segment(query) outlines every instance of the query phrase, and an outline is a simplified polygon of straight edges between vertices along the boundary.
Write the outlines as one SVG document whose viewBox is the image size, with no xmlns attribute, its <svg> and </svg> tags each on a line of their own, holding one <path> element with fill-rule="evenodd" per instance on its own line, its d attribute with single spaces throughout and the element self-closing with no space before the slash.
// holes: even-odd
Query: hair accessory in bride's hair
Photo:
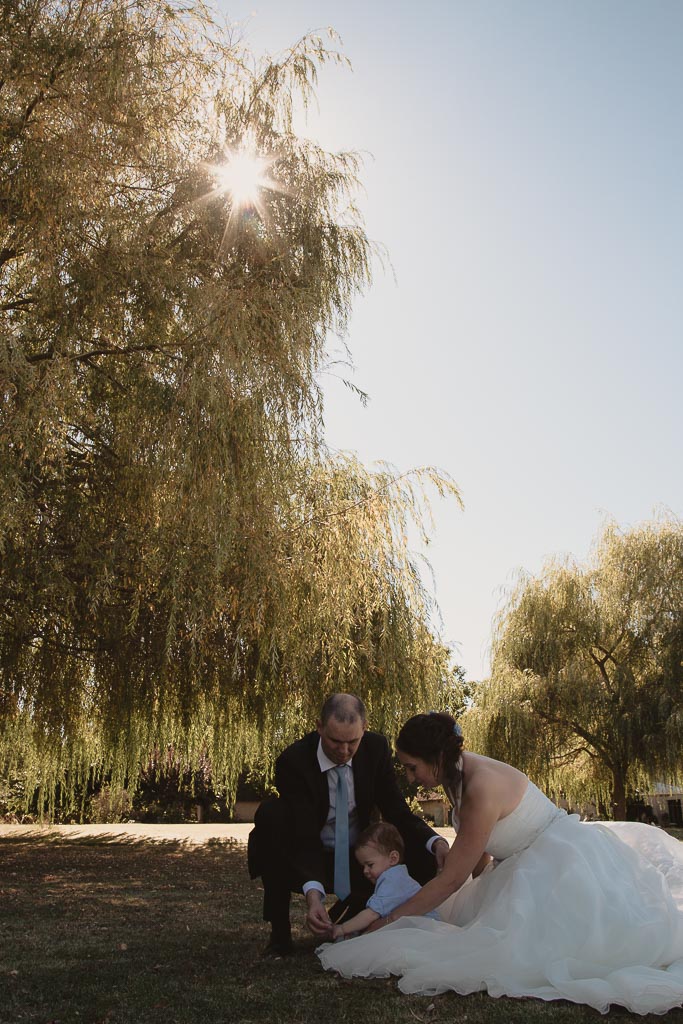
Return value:
<svg viewBox="0 0 683 1024">
<path fill-rule="evenodd" d="M 456 736 L 461 737 L 464 735 L 460 726 L 456 721 L 454 724 L 453 731 Z"/>
</svg>

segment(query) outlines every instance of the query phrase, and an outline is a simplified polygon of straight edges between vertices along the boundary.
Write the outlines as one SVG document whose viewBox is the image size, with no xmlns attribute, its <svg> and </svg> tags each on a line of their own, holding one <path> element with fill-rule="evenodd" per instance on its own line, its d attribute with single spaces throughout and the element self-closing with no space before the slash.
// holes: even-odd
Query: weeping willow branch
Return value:
<svg viewBox="0 0 683 1024">
<path fill-rule="evenodd" d="M 460 499 L 453 481 L 434 470 L 368 472 L 350 456 L 331 457 L 324 443 L 319 375 L 327 363 L 327 339 L 344 335 L 354 297 L 370 284 L 374 250 L 354 205 L 361 163 L 354 153 L 330 154 L 293 133 L 294 97 L 311 98 L 318 66 L 339 59 L 316 37 L 302 39 L 278 62 L 258 61 L 235 45 L 202 5 L 142 0 L 84 0 L 77 7 L 51 0 L 10 0 L 0 11 L 0 121 L 9 128 L 0 138 L 0 508 L 0 763 L 23 767 L 53 809 L 55 794 L 94 776 L 132 785 L 153 750 L 173 749 L 185 765 L 210 757 L 216 781 L 231 795 L 243 763 L 269 757 L 315 716 L 322 698 L 332 689 L 353 689 L 366 699 L 376 725 L 392 732 L 402 716 L 431 704 L 449 671 L 448 652 L 428 627 L 433 604 L 407 546 L 408 523 L 427 530 L 430 492 Z M 247 138 L 272 163 L 270 172 L 283 188 L 263 192 L 258 211 L 218 192 L 207 168 Z"/>
<path fill-rule="evenodd" d="M 612 523 L 602 532 L 589 564 L 550 563 L 538 578 L 522 578 L 500 617 L 495 638 L 493 675 L 468 719 L 473 740 L 481 750 L 512 760 L 554 793 L 567 795 L 573 803 L 602 802 L 619 818 L 625 815 L 627 794 L 646 790 L 659 781 L 683 780 L 683 528 L 677 517 L 666 516 L 622 533 Z"/>
</svg>

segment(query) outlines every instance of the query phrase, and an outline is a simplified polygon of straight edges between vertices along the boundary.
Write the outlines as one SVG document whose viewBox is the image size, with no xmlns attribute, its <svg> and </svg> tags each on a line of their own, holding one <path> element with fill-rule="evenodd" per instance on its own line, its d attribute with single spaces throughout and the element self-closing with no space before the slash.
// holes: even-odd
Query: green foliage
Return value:
<svg viewBox="0 0 683 1024">
<path fill-rule="evenodd" d="M 522 767 L 557 795 L 566 795 L 574 806 L 593 799 L 623 818 L 628 793 L 646 792 L 656 780 L 683 780 L 683 529 L 680 521 L 670 516 L 621 533 L 613 524 L 607 527 L 596 545 L 592 561 L 584 567 L 571 562 L 549 564 L 539 577 L 522 579 L 501 616 L 495 640 L 493 675 L 488 685 L 478 689 L 476 703 L 467 716 L 467 735 L 478 749 Z"/>
<path fill-rule="evenodd" d="M 447 652 L 428 629 L 430 602 L 406 545 L 406 522 L 426 519 L 426 487 L 458 497 L 453 482 L 429 468 L 402 476 L 388 468 L 369 473 L 351 456 L 332 456 L 323 445 L 320 373 L 330 332 L 343 334 L 354 295 L 369 283 L 372 249 L 353 204 L 359 166 L 355 154 L 329 154 L 292 133 L 295 97 L 310 99 L 319 64 L 341 60 L 316 37 L 305 38 L 278 60 L 258 62 L 237 47 L 199 3 L 111 0 L 9 0 L 0 11 L 0 761 L 24 766 L 53 811 L 56 787 L 82 788 L 107 777 L 114 788 L 133 785 L 151 750 L 173 747 L 187 764 L 209 756 L 217 785 L 231 798 L 243 763 L 266 758 L 312 721 L 324 695 L 335 689 L 353 689 L 368 701 L 374 725 L 392 732 L 402 716 L 432 703 L 448 669 Z M 283 188 L 263 191 L 258 213 L 217 192 L 210 167 L 246 140 L 272 160 L 270 174 Z"/>
<path fill-rule="evenodd" d="M 25 778 L 24 773 L 17 773 L 10 776 L 0 778 L 0 822 L 12 823 L 17 822 L 21 823 L 26 818 L 27 797 L 26 793 Z"/>
<path fill-rule="evenodd" d="M 94 823 L 117 823 L 131 820 L 132 800 L 127 790 L 114 790 L 109 786 L 104 785 L 97 793 L 93 795 L 89 802 L 88 821 Z"/>
<path fill-rule="evenodd" d="M 453 665 L 439 695 L 438 705 L 435 709 L 451 714 L 456 719 L 460 718 L 475 701 L 478 683 L 466 680 L 465 671 L 460 665 Z"/>
<path fill-rule="evenodd" d="M 190 821 L 229 821 L 229 814 L 225 800 L 215 791 L 212 768 L 207 756 L 200 756 L 195 764 L 184 762 L 172 748 L 162 754 L 156 751 L 141 771 L 130 805 L 129 817 L 136 821 L 162 823 L 174 823 Z"/>
</svg>

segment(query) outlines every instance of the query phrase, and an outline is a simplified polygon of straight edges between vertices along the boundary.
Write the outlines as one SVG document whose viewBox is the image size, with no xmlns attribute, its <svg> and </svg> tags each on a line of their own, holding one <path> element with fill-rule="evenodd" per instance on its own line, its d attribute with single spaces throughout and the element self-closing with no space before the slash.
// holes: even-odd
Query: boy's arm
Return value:
<svg viewBox="0 0 683 1024">
<path fill-rule="evenodd" d="M 369 908 L 366 908 L 352 918 L 340 925 L 333 925 L 332 937 L 335 942 L 338 937 L 344 937 L 355 932 L 363 931 L 371 924 L 379 919 L 380 915 Z"/>
</svg>

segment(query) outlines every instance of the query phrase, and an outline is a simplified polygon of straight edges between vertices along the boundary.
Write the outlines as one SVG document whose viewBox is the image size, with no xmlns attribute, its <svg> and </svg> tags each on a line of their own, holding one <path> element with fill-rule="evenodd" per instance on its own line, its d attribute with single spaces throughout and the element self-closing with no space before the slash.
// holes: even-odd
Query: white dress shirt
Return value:
<svg viewBox="0 0 683 1024">
<path fill-rule="evenodd" d="M 321 831 L 321 840 L 325 848 L 333 851 L 335 846 L 336 800 L 337 775 L 331 770 L 337 768 L 338 764 L 330 760 L 325 753 L 320 739 L 318 746 L 317 757 L 321 772 L 327 773 L 327 779 L 329 795 L 329 806 L 327 819 Z M 349 831 L 349 839 L 352 848 L 359 833 L 356 809 L 355 790 L 352 767 L 352 758 L 346 764 L 351 770 L 347 776 Z M 304 894 L 313 889 L 317 889 L 324 897 L 325 893 L 324 887 L 318 880 L 312 880 L 305 883 L 302 888 Z"/>
</svg>

